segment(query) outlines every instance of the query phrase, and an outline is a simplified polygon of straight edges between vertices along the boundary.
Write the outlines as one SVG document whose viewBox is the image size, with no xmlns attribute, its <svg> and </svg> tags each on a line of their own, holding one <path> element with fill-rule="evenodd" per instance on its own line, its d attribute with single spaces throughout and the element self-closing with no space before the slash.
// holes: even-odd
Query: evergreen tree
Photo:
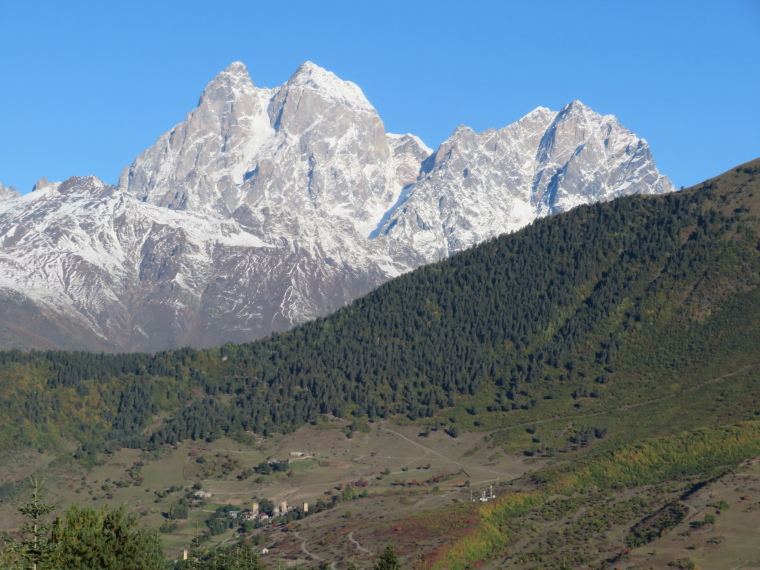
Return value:
<svg viewBox="0 0 760 570">
<path fill-rule="evenodd" d="M 388 545 L 380 556 L 377 562 L 373 568 L 373 570 L 401 570 L 401 566 L 396 556 L 392 546 Z"/>
<path fill-rule="evenodd" d="M 64 517 L 56 519 L 53 525 L 51 540 L 54 550 L 52 554 L 50 568 L 57 570 L 80 570 L 84 568 L 93 568 L 113 570 L 162 570 L 165 565 L 164 553 L 157 535 L 144 529 L 136 529 L 137 519 L 127 514 L 123 506 L 112 512 L 105 508 L 99 512 L 91 508 L 82 508 L 75 505 L 69 508 Z"/>
<path fill-rule="evenodd" d="M 202 560 L 203 554 L 201 547 L 200 531 L 196 522 L 194 537 L 191 542 L 187 558 L 181 566 L 182 570 L 200 570 L 203 566 Z"/>
<path fill-rule="evenodd" d="M 42 502 L 42 481 L 34 477 L 26 482 L 31 494 L 31 498 L 29 502 L 19 507 L 18 511 L 26 517 L 27 521 L 22 527 L 24 537 L 19 546 L 18 550 L 22 558 L 26 560 L 32 570 L 44 567 L 40 564 L 51 554 L 52 548 L 46 536 L 49 526 L 43 523 L 43 518 L 53 510 L 55 506 Z"/>
<path fill-rule="evenodd" d="M 245 541 L 241 544 L 234 548 L 231 559 L 232 564 L 229 567 L 230 570 L 263 570 L 264 566 L 261 564 L 253 546 L 250 542 Z"/>
<path fill-rule="evenodd" d="M 18 570 L 22 568 L 21 563 L 21 556 L 19 546 L 17 542 L 11 539 L 0 539 L 0 568 L 7 570 Z"/>
</svg>

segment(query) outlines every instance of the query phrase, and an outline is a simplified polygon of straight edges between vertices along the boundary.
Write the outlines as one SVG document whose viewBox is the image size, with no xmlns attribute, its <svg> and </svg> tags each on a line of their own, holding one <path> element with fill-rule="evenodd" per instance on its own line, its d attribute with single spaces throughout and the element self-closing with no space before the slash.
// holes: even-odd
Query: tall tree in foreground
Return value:
<svg viewBox="0 0 760 570">
<path fill-rule="evenodd" d="M 252 544 L 246 540 L 235 546 L 210 549 L 201 549 L 195 540 L 186 560 L 179 562 L 174 566 L 178 570 L 262 570 L 266 567 L 261 563 Z"/>
<path fill-rule="evenodd" d="M 51 513 L 55 506 L 42 501 L 42 482 L 35 478 L 27 482 L 31 496 L 28 502 L 19 506 L 18 511 L 28 519 L 22 528 L 23 538 L 19 541 L 11 539 L 4 542 L 0 551 L 0 560 L 3 570 L 75 570 L 90 569 L 113 570 L 162 570 L 165 566 L 165 557 L 157 534 L 144 529 L 136 529 L 137 518 L 127 514 L 123 506 L 110 513 L 106 507 L 101 511 L 74 505 L 63 516 L 56 519 L 52 527 L 44 522 L 45 517 Z"/>
<path fill-rule="evenodd" d="M 11 556 L 14 550 L 19 553 L 21 558 L 28 563 L 27 567 L 36 570 L 44 568 L 42 564 L 52 550 L 47 537 L 48 525 L 44 524 L 44 518 L 54 509 L 54 505 L 43 502 L 42 497 L 43 492 L 42 488 L 43 482 L 36 478 L 31 478 L 26 484 L 30 491 L 31 496 L 29 502 L 19 506 L 18 511 L 26 517 L 28 521 L 21 527 L 24 537 L 19 545 L 11 545 L 7 554 Z"/>
<path fill-rule="evenodd" d="M 127 514 L 123 506 L 110 513 L 107 508 L 98 512 L 91 508 L 82 508 L 75 505 L 70 508 L 63 517 L 54 522 L 50 541 L 53 548 L 50 567 L 59 570 L 80 570 L 84 568 L 97 568 L 113 570 L 162 570 L 165 565 L 165 557 L 157 534 L 144 529 L 136 529 L 137 519 Z"/>
</svg>

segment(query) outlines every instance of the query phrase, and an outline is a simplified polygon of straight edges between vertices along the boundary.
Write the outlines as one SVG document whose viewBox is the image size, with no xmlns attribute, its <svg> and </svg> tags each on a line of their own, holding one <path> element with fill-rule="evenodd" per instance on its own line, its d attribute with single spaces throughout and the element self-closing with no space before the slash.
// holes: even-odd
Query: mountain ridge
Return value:
<svg viewBox="0 0 760 570">
<path fill-rule="evenodd" d="M 244 65 L 237 61 L 215 77 L 204 90 L 197 107 L 124 170 L 116 188 L 87 177 L 54 184 L 41 179 L 34 192 L 46 191 L 47 201 L 23 198 L 4 200 L 0 220 L 0 302 L 20 316 L 14 326 L 23 328 L 34 319 L 34 310 L 25 317 L 19 301 L 57 319 L 69 319 L 90 332 L 74 334 L 68 347 L 90 346 L 97 350 L 157 350 L 184 345 L 203 346 L 251 340 L 333 311 L 391 278 L 546 216 L 585 203 L 631 193 L 663 193 L 674 188 L 656 169 L 647 144 L 608 116 L 602 117 L 576 101 L 556 113 L 540 107 L 507 128 L 476 133 L 467 127 L 458 128 L 434 153 L 416 136 L 387 134 L 381 119 L 358 87 L 307 61 L 283 85 L 274 89 L 255 87 Z M 94 199 L 96 189 L 116 207 L 108 214 Z M 102 244 L 92 239 L 88 227 L 107 227 Z M 38 275 L 28 275 L 22 266 L 37 268 Z M 53 259 L 56 271 L 40 271 Z M 24 340 L 18 347 L 36 346 Z M 128 237 L 137 231 L 144 239 Z"/>
</svg>

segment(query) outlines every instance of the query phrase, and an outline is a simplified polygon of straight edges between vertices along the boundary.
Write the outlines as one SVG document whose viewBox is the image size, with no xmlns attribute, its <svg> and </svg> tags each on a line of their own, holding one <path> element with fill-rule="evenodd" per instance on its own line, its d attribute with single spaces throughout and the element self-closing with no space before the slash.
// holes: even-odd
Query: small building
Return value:
<svg viewBox="0 0 760 570">
<path fill-rule="evenodd" d="M 286 501 L 282 501 L 280 504 L 275 506 L 274 509 L 274 515 L 275 517 L 284 515 L 291 510 L 288 506 Z"/>
</svg>

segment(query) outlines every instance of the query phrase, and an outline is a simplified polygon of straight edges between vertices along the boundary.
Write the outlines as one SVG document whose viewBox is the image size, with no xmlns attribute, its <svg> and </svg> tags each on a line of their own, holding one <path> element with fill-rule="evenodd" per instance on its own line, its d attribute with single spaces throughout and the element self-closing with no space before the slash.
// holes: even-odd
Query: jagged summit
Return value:
<svg viewBox="0 0 760 570">
<path fill-rule="evenodd" d="M 498 130 L 489 129 L 480 133 L 460 125 L 427 162 L 424 177 L 405 192 L 404 197 L 385 218 L 377 233 L 390 239 L 394 247 L 404 252 L 400 255 L 426 263 L 443 258 L 492 236 L 519 229 L 538 217 L 565 211 L 579 204 L 605 200 L 629 193 L 660 193 L 675 190 L 669 180 L 656 171 L 647 143 L 620 125 L 613 115 L 602 116 L 575 100 L 558 112 L 539 107 L 515 123 Z"/>
<path fill-rule="evenodd" d="M 249 76 L 247 68 L 244 63 L 239 61 L 235 61 L 228 66 L 222 73 L 226 73 L 232 75 L 236 75 L 248 77 Z"/>
<path fill-rule="evenodd" d="M 574 100 L 567 104 L 560 110 L 560 114 L 565 113 L 573 112 L 580 113 L 584 113 L 593 112 L 591 109 L 579 100 Z"/>
<path fill-rule="evenodd" d="M 576 100 L 557 112 L 540 106 L 513 124 L 479 133 L 461 124 L 434 152 L 413 134 L 391 135 L 359 87 L 307 61 L 280 88 L 256 88 L 243 63 L 235 62 L 211 80 L 204 90 L 197 107 L 124 170 L 117 189 L 90 177 L 50 184 L 44 178 L 35 186 L 42 191 L 1 203 L 0 216 L 0 314 L 12 314 L 47 339 L 44 330 L 75 330 L 79 344 L 67 344 L 67 335 L 56 333 L 54 345 L 109 350 L 154 350 L 186 345 L 207 346 L 250 340 L 332 311 L 397 275 L 527 224 L 539 216 L 565 211 L 573 206 L 626 194 L 666 192 L 674 188 L 657 170 L 646 142 L 620 125 L 613 115 L 601 116 Z"/>
<path fill-rule="evenodd" d="M 386 135 L 389 139 L 398 140 L 412 140 L 429 154 L 432 154 L 433 150 L 431 149 L 424 143 L 420 137 L 411 133 L 400 134 L 386 133 Z"/>
<path fill-rule="evenodd" d="M 251 92 L 255 87 L 248 73 L 246 66 L 240 62 L 234 62 L 223 71 L 218 74 L 205 88 L 199 100 L 199 107 L 203 105 L 205 100 L 209 100 L 230 102 L 242 96 L 243 94 Z"/>
<path fill-rule="evenodd" d="M 0 183 L 0 201 L 8 200 L 19 197 L 20 193 L 12 186 L 7 187 Z"/>
<path fill-rule="evenodd" d="M 539 116 L 543 116 L 551 114 L 553 115 L 557 113 L 553 111 L 546 107 L 540 106 L 534 109 L 527 114 L 523 119 L 531 118 Z"/>
<path fill-rule="evenodd" d="M 638 138 L 637 136 L 620 124 L 616 116 L 611 114 L 603 115 L 598 113 L 578 100 L 574 100 L 563 107 L 559 112 L 555 113 L 555 124 L 559 125 L 566 122 L 569 122 L 581 129 L 585 127 L 594 129 L 601 125 L 606 125 L 610 129 L 614 129 L 618 128 L 623 129 L 631 136 Z"/>
<path fill-rule="evenodd" d="M 206 87 L 200 99 L 198 107 L 189 113 L 184 121 L 159 138 L 155 145 L 136 158 L 133 164 L 121 174 L 119 186 L 147 202 L 174 209 L 204 211 L 228 217 L 237 204 L 234 196 L 229 197 L 229 190 L 242 182 L 244 176 L 257 152 L 274 134 L 266 113 L 273 90 L 255 87 L 242 63 L 236 62 L 215 77 Z"/>
<path fill-rule="evenodd" d="M 371 112 L 375 111 L 364 95 L 361 89 L 355 84 L 349 81 L 344 81 L 331 72 L 326 70 L 311 62 L 307 61 L 301 65 L 282 88 L 289 90 L 296 89 L 304 89 L 316 92 L 322 97 L 336 103 Z"/>
<path fill-rule="evenodd" d="M 45 176 L 43 176 L 33 185 L 32 192 L 36 191 L 41 190 L 50 186 L 51 184 Z"/>
</svg>

